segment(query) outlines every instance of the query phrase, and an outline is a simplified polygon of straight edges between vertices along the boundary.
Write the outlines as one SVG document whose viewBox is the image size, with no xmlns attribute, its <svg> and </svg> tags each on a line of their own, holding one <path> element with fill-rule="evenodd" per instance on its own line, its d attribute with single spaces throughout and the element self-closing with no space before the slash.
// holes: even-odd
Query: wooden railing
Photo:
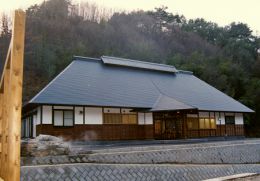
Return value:
<svg viewBox="0 0 260 181">
<path fill-rule="evenodd" d="M 7 54 L 5 63 L 1 79 L 0 86 L 0 180 L 2 179 L 5 181 L 16 181 L 20 180 L 20 159 L 21 119 L 22 97 L 23 70 L 24 45 L 25 29 L 25 13 L 21 10 L 16 10 L 14 14 L 12 36 Z"/>
</svg>

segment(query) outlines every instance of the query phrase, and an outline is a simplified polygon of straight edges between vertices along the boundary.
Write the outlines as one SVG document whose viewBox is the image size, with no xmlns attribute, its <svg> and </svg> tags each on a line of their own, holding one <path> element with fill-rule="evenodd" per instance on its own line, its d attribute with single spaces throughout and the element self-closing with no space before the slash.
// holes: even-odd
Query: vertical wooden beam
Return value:
<svg viewBox="0 0 260 181">
<path fill-rule="evenodd" d="M 7 148 L 8 142 L 8 132 L 9 114 L 8 110 L 9 106 L 10 88 L 10 69 L 8 68 L 4 70 L 3 85 L 4 85 L 3 88 L 2 107 L 3 114 L 2 129 L 3 136 L 2 137 L 2 148 L 1 167 L 1 177 L 5 180 L 7 180 L 8 172 L 8 161 L 7 163 L 8 152 Z M 8 57 L 7 61 L 10 61 Z"/>
<path fill-rule="evenodd" d="M 198 114 L 198 137 L 200 137 L 201 136 L 200 131 L 200 122 L 199 111 Z"/>
<path fill-rule="evenodd" d="M 85 106 L 83 106 L 83 125 L 85 125 Z M 102 112 L 102 114 L 103 114 L 103 113 Z"/>
<path fill-rule="evenodd" d="M 227 129 L 226 116 L 225 112 L 224 111 L 224 115 L 225 125 L 225 136 L 227 136 Z"/>
<path fill-rule="evenodd" d="M 0 92 L 0 164 L 2 165 L 2 159 L 3 155 L 2 148 L 3 132 L 3 92 Z M 1 165 L 0 167 L 0 178 L 2 174 L 2 167 Z"/>
<path fill-rule="evenodd" d="M 8 177 L 7 181 L 16 181 L 20 180 L 20 150 L 21 128 L 21 119 L 22 97 L 22 93 L 23 71 L 24 47 L 25 27 L 25 13 L 21 10 L 17 10 L 14 15 L 12 36 L 11 49 L 10 80 L 10 89 L 9 110 L 8 141 Z"/>
</svg>

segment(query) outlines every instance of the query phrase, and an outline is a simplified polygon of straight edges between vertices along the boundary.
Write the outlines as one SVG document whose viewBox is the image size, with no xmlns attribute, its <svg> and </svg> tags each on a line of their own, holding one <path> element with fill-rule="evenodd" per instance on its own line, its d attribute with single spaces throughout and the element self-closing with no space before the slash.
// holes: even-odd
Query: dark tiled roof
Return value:
<svg viewBox="0 0 260 181">
<path fill-rule="evenodd" d="M 252 110 L 206 83 L 188 72 L 183 71 L 169 72 L 153 69 L 134 68 L 133 66 L 120 66 L 104 63 L 102 59 L 98 59 L 75 57 L 74 61 L 29 102 L 31 103 L 48 104 L 76 105 L 105 106 L 143 108 L 149 108 L 153 110 L 165 109 L 170 110 L 193 108 L 203 110 L 241 112 L 252 112 Z M 125 61 L 129 61 L 123 58 L 120 62 Z M 154 68 L 158 64 L 153 64 Z M 161 67 L 160 63 L 157 68 Z"/>
</svg>

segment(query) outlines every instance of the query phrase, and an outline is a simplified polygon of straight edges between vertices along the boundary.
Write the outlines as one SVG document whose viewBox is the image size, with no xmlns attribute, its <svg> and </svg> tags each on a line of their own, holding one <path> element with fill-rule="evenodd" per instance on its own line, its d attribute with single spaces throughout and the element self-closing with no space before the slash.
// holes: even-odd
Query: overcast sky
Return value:
<svg viewBox="0 0 260 181">
<path fill-rule="evenodd" d="M 135 10 L 140 9 L 149 10 L 153 9 L 162 5 L 168 6 L 169 10 L 173 13 L 183 14 L 187 19 L 196 18 L 203 18 L 209 21 L 215 22 L 222 26 L 234 21 L 239 22 L 247 23 L 254 32 L 256 34 L 260 35 L 260 0 L 127 0 L 85 0 L 88 1 L 94 2 L 97 4 L 112 8 L 130 10 Z M 44 0 L 0 0 L 0 12 L 4 11 L 8 13 L 12 10 L 18 8 L 24 9 L 33 4 L 38 3 Z M 79 2 L 79 0 L 72 0 L 75 2 Z"/>
</svg>

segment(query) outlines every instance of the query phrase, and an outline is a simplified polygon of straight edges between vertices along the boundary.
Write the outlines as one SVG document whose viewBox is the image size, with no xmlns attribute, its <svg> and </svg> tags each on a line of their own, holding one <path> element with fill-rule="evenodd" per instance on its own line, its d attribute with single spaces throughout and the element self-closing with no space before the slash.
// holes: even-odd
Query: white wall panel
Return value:
<svg viewBox="0 0 260 181">
<path fill-rule="evenodd" d="M 104 113 L 120 113 L 120 108 L 104 108 Z"/>
<path fill-rule="evenodd" d="M 217 124 L 218 125 L 222 124 L 220 125 L 225 125 L 225 120 L 224 113 L 222 112 L 218 113 L 220 112 L 215 112 L 216 125 Z"/>
<path fill-rule="evenodd" d="M 138 124 L 141 125 L 145 124 L 145 113 L 138 113 Z"/>
<path fill-rule="evenodd" d="M 235 124 L 238 125 L 243 125 L 244 123 L 243 118 L 243 114 L 241 113 L 236 113 L 235 116 Z"/>
<path fill-rule="evenodd" d="M 153 114 L 151 113 L 145 113 L 145 124 L 153 124 Z"/>
<path fill-rule="evenodd" d="M 103 122 L 103 117 L 102 108 L 89 107 L 85 107 L 85 124 L 102 124 Z"/>
<path fill-rule="evenodd" d="M 35 119 L 37 119 L 36 123 L 37 125 L 41 124 L 41 107 L 39 107 L 41 106 L 37 107 L 37 118 Z"/>
<path fill-rule="evenodd" d="M 133 109 L 121 109 L 121 113 L 124 114 L 130 113 L 128 114 L 135 113 L 130 111 Z"/>
<path fill-rule="evenodd" d="M 210 112 L 210 118 L 214 118 L 214 112 Z"/>
<path fill-rule="evenodd" d="M 35 115 L 37 114 L 33 115 L 33 137 L 36 137 L 36 127 L 37 119 L 37 115 Z"/>
<path fill-rule="evenodd" d="M 75 124 L 83 124 L 83 115 L 84 117 L 83 111 L 83 107 L 75 107 Z"/>
<path fill-rule="evenodd" d="M 187 114 L 187 117 L 194 118 L 198 118 L 198 114 Z"/>
<path fill-rule="evenodd" d="M 226 111 L 225 116 L 235 116 L 235 113 L 227 112 Z"/>
<path fill-rule="evenodd" d="M 199 112 L 199 117 L 209 117 L 209 112 Z"/>
<path fill-rule="evenodd" d="M 73 110 L 73 106 L 55 106 L 52 108 L 57 109 L 66 109 Z"/>
<path fill-rule="evenodd" d="M 42 116 L 42 124 L 52 124 L 52 106 L 42 106 L 42 113 L 43 111 Z"/>
</svg>

